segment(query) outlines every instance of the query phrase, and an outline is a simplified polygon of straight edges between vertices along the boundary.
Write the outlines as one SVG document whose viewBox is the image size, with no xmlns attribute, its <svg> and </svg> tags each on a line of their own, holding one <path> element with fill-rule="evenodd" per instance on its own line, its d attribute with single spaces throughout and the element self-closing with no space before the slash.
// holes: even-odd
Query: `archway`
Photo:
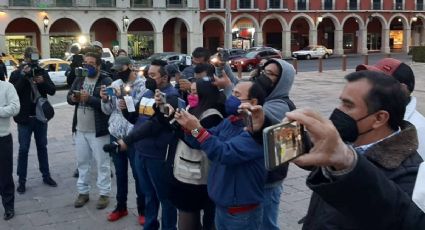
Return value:
<svg viewBox="0 0 425 230">
<path fill-rule="evenodd" d="M 319 24 L 317 30 L 318 31 L 317 36 L 317 43 L 318 45 L 322 45 L 326 47 L 331 49 L 335 49 L 335 27 L 334 23 L 332 19 L 328 17 L 325 17 Z"/>
<path fill-rule="evenodd" d="M 106 18 L 103 18 L 96 20 L 92 25 L 90 29 L 90 35 L 91 41 L 100 41 L 103 45 L 104 48 L 109 48 L 111 49 L 115 46 L 119 46 L 119 41 L 118 43 L 117 37 L 118 29 L 116 24 L 110 19 Z"/>
<path fill-rule="evenodd" d="M 283 28 L 280 21 L 277 19 L 273 18 L 265 21 L 262 27 L 263 30 L 264 42 L 263 42 L 265 46 L 272 47 L 279 50 L 282 50 L 282 34 Z"/>
<path fill-rule="evenodd" d="M 393 16 L 393 17 L 389 22 L 389 45 L 391 52 L 402 52 L 404 47 L 406 43 L 410 42 L 408 38 L 407 37 L 407 23 L 404 17 L 400 16 Z"/>
<path fill-rule="evenodd" d="M 425 36 L 425 32 L 424 25 L 425 27 L 424 20 L 424 19 L 420 17 L 416 17 L 416 20 L 411 22 L 411 45 L 413 46 L 417 46 L 424 45 Z"/>
<path fill-rule="evenodd" d="M 128 55 L 137 60 L 146 58 L 153 54 L 154 50 L 154 30 L 153 26 L 151 22 L 144 18 L 139 18 L 131 22 L 127 30 L 128 34 Z"/>
<path fill-rule="evenodd" d="M 211 18 L 207 20 L 206 20 L 203 25 L 203 43 L 205 48 L 209 49 L 211 53 L 216 53 L 218 47 L 223 47 L 224 45 L 224 26 L 220 20 L 221 19 L 215 18 Z"/>
<path fill-rule="evenodd" d="M 354 17 L 351 17 L 347 19 L 343 25 L 343 45 L 344 53 L 357 53 L 359 44 L 359 36 L 360 38 L 359 30 L 360 26 L 359 25 L 359 19 L 358 19 Z"/>
<path fill-rule="evenodd" d="M 248 17 L 239 17 L 241 18 L 237 19 L 233 25 L 232 31 L 232 35 L 233 39 L 232 42 L 232 46 L 235 48 L 248 49 L 256 45 L 256 40 L 257 40 L 256 36 L 256 32 L 258 33 L 257 27 L 257 23 L 253 21 L 254 20 Z"/>
<path fill-rule="evenodd" d="M 78 42 L 81 31 L 79 27 L 75 21 L 71 19 L 67 18 L 62 18 L 55 21 L 50 28 L 49 33 L 50 57 L 53 58 L 63 58 L 71 44 Z"/>
<path fill-rule="evenodd" d="M 291 25 L 291 51 L 296 51 L 308 46 L 310 42 L 309 37 L 310 26 L 306 18 L 302 17 L 298 17 Z"/>
<path fill-rule="evenodd" d="M 377 52 L 381 51 L 383 47 L 381 46 L 383 45 L 382 38 L 383 40 L 382 32 L 384 27 L 382 22 L 380 21 L 383 19 L 376 17 L 372 17 L 368 23 L 367 26 L 367 46 L 368 52 Z"/>
<path fill-rule="evenodd" d="M 19 60 L 23 60 L 24 56 L 23 55 L 25 48 L 29 46 L 36 46 L 40 52 L 41 51 L 41 47 L 40 32 L 38 27 L 35 22 L 27 18 L 17 18 L 10 22 L 7 27 L 5 31 L 6 43 L 6 52 L 12 55 Z M 43 56 L 42 52 L 40 56 Z"/>
<path fill-rule="evenodd" d="M 188 53 L 189 42 L 188 35 L 188 30 L 185 21 L 179 18 L 173 18 L 169 20 L 168 20 L 166 24 L 164 25 L 163 30 L 163 34 L 164 38 L 163 43 L 163 48 L 164 52 L 173 52 Z"/>
</svg>

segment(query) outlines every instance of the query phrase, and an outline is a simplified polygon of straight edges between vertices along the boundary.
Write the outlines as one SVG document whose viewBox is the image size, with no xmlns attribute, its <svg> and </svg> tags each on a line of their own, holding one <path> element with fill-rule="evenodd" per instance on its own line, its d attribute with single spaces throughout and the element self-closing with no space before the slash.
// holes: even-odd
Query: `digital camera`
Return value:
<svg viewBox="0 0 425 230">
<path fill-rule="evenodd" d="M 77 77 L 81 77 L 83 78 L 88 76 L 88 70 L 87 68 L 79 67 L 77 68 L 75 68 L 75 76 Z"/>
</svg>

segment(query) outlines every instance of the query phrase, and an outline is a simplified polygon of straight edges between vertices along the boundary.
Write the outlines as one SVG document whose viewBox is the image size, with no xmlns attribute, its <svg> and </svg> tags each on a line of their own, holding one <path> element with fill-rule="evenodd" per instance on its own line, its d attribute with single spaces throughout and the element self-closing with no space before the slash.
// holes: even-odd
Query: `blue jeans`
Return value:
<svg viewBox="0 0 425 230">
<path fill-rule="evenodd" d="M 264 191 L 264 198 L 263 205 L 264 209 L 263 214 L 263 219 L 260 230 L 279 230 L 278 221 L 280 198 L 283 191 L 283 182 L 278 184 L 270 187 L 266 187 Z"/>
<path fill-rule="evenodd" d="M 262 205 L 260 205 L 254 209 L 249 211 L 236 214 L 232 214 L 228 213 L 227 208 L 220 207 L 216 206 L 216 210 L 215 223 L 217 230 L 259 230 L 262 220 L 263 209 Z"/>
<path fill-rule="evenodd" d="M 141 188 L 138 181 L 137 172 L 135 166 L 135 150 L 131 144 L 127 151 L 120 152 L 111 154 L 112 158 L 115 167 L 117 190 L 116 198 L 117 200 L 117 209 L 127 209 L 128 181 L 128 164 L 131 168 L 133 177 L 135 181 L 135 186 L 137 197 L 137 206 L 139 215 L 144 214 L 145 204 L 145 199 L 144 195 L 141 191 Z M 118 140 L 111 136 L 111 142 Z"/>
<path fill-rule="evenodd" d="M 159 206 L 161 203 L 162 214 L 161 225 L 161 229 L 166 230 L 175 230 L 177 221 L 177 210 L 172 204 L 169 198 L 170 187 L 172 167 L 170 162 L 162 160 L 150 159 L 136 154 L 135 166 L 136 164 L 137 173 L 140 183 L 141 189 L 145 196 L 145 221 L 144 230 L 155 230 L 159 229 L 159 223 L 157 219 L 158 218 Z"/>
<path fill-rule="evenodd" d="M 36 118 L 30 118 L 29 123 L 25 124 L 18 124 L 18 136 L 19 146 L 18 157 L 17 174 L 19 177 L 19 183 L 25 183 L 26 181 L 27 174 L 28 154 L 30 146 L 32 133 L 34 133 L 34 138 L 36 143 L 37 151 L 37 155 L 39 163 L 39 169 L 42 174 L 42 178 L 46 178 L 50 177 L 48 158 L 47 147 L 47 132 L 48 126 L 47 124 L 37 120 Z"/>
</svg>

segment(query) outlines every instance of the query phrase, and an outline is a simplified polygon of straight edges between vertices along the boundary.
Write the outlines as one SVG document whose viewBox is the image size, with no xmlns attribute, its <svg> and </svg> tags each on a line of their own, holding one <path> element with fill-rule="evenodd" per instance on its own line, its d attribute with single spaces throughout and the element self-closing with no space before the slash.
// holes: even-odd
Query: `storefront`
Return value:
<svg viewBox="0 0 425 230">
<path fill-rule="evenodd" d="M 24 58 L 23 54 L 26 47 L 33 46 L 34 46 L 35 43 L 36 45 L 35 34 L 33 35 L 6 35 L 6 52 L 14 57 L 19 60 L 23 60 Z"/>
<path fill-rule="evenodd" d="M 50 48 L 50 57 L 53 58 L 64 58 L 66 52 L 70 51 L 68 50 L 71 45 L 71 44 L 76 43 L 78 42 L 78 38 L 79 37 L 70 35 L 68 36 L 50 36 L 50 42 L 49 40 Z"/>
<path fill-rule="evenodd" d="M 233 29 L 232 30 L 232 48 L 248 49 L 254 46 L 254 39 L 255 29 L 253 24 L 251 20 L 246 18 L 241 18 L 243 19 L 238 20 Z"/>
<path fill-rule="evenodd" d="M 152 33 L 130 33 L 132 34 L 128 34 L 128 55 L 137 60 L 146 58 L 153 54 L 154 50 L 154 37 Z"/>
</svg>

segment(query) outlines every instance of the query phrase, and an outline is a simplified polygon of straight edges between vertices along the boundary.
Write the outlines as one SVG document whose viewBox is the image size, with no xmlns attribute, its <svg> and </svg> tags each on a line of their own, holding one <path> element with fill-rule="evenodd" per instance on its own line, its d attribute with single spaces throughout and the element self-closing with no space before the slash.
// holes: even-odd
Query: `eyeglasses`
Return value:
<svg viewBox="0 0 425 230">
<path fill-rule="evenodd" d="M 252 100 L 248 98 L 243 99 L 239 98 L 240 101 L 242 102 Z"/>
<path fill-rule="evenodd" d="M 279 78 L 278 74 L 276 74 L 270 71 L 264 70 L 263 69 L 260 73 L 265 75 L 267 76 L 276 77 L 274 78 Z"/>
</svg>

